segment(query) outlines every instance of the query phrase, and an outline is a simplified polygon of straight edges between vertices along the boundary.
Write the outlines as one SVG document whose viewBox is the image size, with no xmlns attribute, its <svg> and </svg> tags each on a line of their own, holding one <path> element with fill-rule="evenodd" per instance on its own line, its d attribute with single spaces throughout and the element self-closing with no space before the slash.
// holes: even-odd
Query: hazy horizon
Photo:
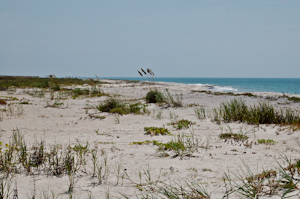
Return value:
<svg viewBox="0 0 300 199">
<path fill-rule="evenodd" d="M 53 73 L 58 77 L 94 77 L 94 73 L 100 77 L 139 77 L 137 71 L 141 68 L 151 68 L 155 73 L 157 77 L 216 78 L 300 78 L 300 0 L 248 0 L 244 1 L 234 0 L 223 1 L 219 0 L 188 1 L 170 0 L 161 1 L 155 0 L 144 1 L 138 0 L 118 0 L 112 1 L 78 0 L 74 1 L 62 0 L 47 0 L 43 1 L 33 0 L 16 0 L 12 1 L 0 0 L 0 75 L 33 76 L 44 77 Z"/>
</svg>

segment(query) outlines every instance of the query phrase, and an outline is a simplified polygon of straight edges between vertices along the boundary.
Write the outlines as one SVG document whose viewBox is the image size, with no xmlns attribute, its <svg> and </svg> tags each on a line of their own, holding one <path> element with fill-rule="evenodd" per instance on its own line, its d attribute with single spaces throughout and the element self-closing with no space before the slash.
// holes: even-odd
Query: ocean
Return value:
<svg viewBox="0 0 300 199">
<path fill-rule="evenodd" d="M 300 78 L 172 78 L 156 77 L 154 80 L 164 82 L 171 82 L 187 84 L 204 85 L 213 85 L 215 89 L 210 89 L 215 91 L 232 92 L 272 92 L 283 93 L 296 94 L 300 94 Z M 142 77 L 102 77 L 105 79 L 116 79 L 131 80 L 135 80 L 146 81 Z"/>
</svg>

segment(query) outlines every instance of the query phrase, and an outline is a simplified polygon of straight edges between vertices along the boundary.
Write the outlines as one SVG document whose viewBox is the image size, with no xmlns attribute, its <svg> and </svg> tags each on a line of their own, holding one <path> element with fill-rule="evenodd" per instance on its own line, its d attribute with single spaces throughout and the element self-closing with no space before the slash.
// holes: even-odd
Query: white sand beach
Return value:
<svg viewBox="0 0 300 199">
<path fill-rule="evenodd" d="M 138 102 L 145 104 L 146 113 L 121 115 L 98 111 L 95 107 L 106 100 L 108 96 L 94 97 L 80 96 L 74 99 L 70 96 L 65 96 L 58 100 L 59 91 L 55 92 L 52 101 L 49 91 L 42 97 L 27 94 L 34 93 L 34 89 L 17 89 L 12 92 L 0 91 L 0 98 L 6 101 L 7 105 L 0 105 L 0 128 L 2 153 L 6 150 L 5 144 L 10 144 L 14 131 L 18 130 L 23 137 L 32 156 L 36 146 L 43 140 L 45 152 L 49 154 L 52 146 L 58 146 L 63 149 L 69 146 L 84 146 L 88 145 L 83 164 L 79 166 L 75 173 L 71 175 L 73 184 L 72 197 L 77 199 L 88 198 L 125 198 L 122 194 L 130 198 L 139 198 L 151 193 L 155 195 L 158 187 L 167 185 L 187 187 L 187 183 L 194 183 L 204 187 L 211 198 L 222 198 L 228 190 L 228 181 L 224 182 L 225 175 L 229 175 L 233 183 L 240 183 L 239 175 L 246 177 L 248 166 L 254 175 L 269 170 L 279 170 L 279 165 L 288 166 L 283 157 L 287 157 L 294 162 L 300 159 L 300 154 L 295 151 L 300 149 L 296 142 L 299 138 L 300 131 L 287 126 L 271 125 L 250 125 L 238 122 L 218 124 L 212 121 L 212 113 L 214 108 L 218 108 L 222 102 L 228 102 L 234 99 L 240 99 L 248 105 L 253 105 L 266 100 L 277 109 L 289 107 L 293 110 L 300 110 L 300 105 L 281 97 L 281 93 L 254 93 L 255 97 L 245 96 L 215 95 L 202 92 L 197 92 L 208 88 L 195 85 L 159 82 L 153 86 L 140 82 L 128 82 L 120 80 L 100 80 L 108 83 L 96 85 L 101 91 L 123 101 Z M 52 193 L 59 198 L 70 198 L 68 191 L 71 177 L 65 173 L 58 175 L 51 175 L 46 173 L 43 167 L 32 167 L 30 173 L 17 164 L 18 172 L 10 177 L 13 187 L 17 187 L 18 199 L 30 198 L 34 195 L 38 198 L 44 198 Z M 164 144 L 182 134 L 187 138 L 194 138 L 198 145 L 191 155 L 175 156 L 172 151 L 161 153 L 157 151 L 158 147 L 150 142 L 155 140 Z M 152 87 L 164 92 L 166 88 L 174 96 L 182 94 L 183 107 L 169 107 L 165 105 L 153 104 L 147 104 L 144 99 L 146 94 Z M 249 137 L 247 141 L 222 140 L 218 135 L 225 132 L 242 133 Z M 145 135 L 144 127 L 162 127 L 168 129 L 172 135 L 161 135 L 155 136 Z M 168 123 L 182 119 L 186 119 L 195 123 L 186 129 L 178 129 Z M 103 167 L 102 173 L 103 177 L 99 183 L 99 177 L 94 177 L 93 152 L 97 155 L 96 165 Z M 205 110 L 206 118 L 201 120 L 195 115 L 195 110 L 201 108 Z M 258 139 L 269 139 L 275 141 L 274 145 L 259 144 Z M 271 198 L 281 198 L 282 192 L 279 188 L 277 193 L 271 194 Z M 234 192 L 227 198 L 244 198 L 238 192 Z M 45 107 L 56 102 L 63 103 L 56 107 Z M 298 190 L 293 191 L 294 198 L 299 198 L 300 194 Z M 132 142 L 143 142 L 148 140 L 152 141 L 139 145 Z M 270 198 L 268 193 L 259 198 Z M 73 162 L 79 162 L 78 156 Z M 106 116 L 101 118 L 92 116 Z M 21 105 L 20 102 L 29 102 Z M 85 85 L 80 88 L 90 87 Z M 157 194 L 157 198 L 163 197 Z"/>
</svg>

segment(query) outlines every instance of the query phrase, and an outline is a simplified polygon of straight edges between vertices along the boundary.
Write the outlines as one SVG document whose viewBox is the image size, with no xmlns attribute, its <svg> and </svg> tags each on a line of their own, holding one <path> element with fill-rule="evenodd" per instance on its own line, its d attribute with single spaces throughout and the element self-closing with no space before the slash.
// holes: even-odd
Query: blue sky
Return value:
<svg viewBox="0 0 300 199">
<path fill-rule="evenodd" d="M 291 77 L 300 78 L 300 0 L 294 0 L 161 0 L 65 0 L 0 0 L 0 75 L 34 75 L 44 77 L 51 74 L 61 77 L 69 76 L 86 77 L 93 77 L 95 73 L 100 77 L 134 77 L 138 76 L 137 70 L 142 67 L 152 69 L 158 77 Z"/>
</svg>

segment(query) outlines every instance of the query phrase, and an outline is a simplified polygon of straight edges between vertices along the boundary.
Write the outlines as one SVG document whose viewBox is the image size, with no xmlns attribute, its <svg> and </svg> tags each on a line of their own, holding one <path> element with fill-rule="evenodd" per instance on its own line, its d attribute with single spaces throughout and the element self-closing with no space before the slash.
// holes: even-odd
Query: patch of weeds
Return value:
<svg viewBox="0 0 300 199">
<path fill-rule="evenodd" d="M 227 141 L 232 139 L 233 140 L 238 142 L 240 141 L 242 142 L 248 139 L 249 137 L 247 135 L 234 133 L 230 132 L 232 133 L 223 133 L 219 135 L 220 138 L 225 140 L 226 143 Z"/>
<path fill-rule="evenodd" d="M 108 99 L 103 103 L 99 104 L 96 108 L 100 111 L 104 112 L 117 113 L 122 115 L 124 114 L 128 114 L 132 113 L 135 114 L 139 114 L 141 113 L 141 109 L 143 109 L 143 106 L 139 103 L 132 104 L 126 103 L 117 99 L 111 97 Z"/>
<path fill-rule="evenodd" d="M 152 135 L 150 136 L 157 135 L 155 136 L 160 135 L 172 135 L 168 130 L 168 129 L 156 127 L 144 127 L 145 135 Z"/>
<path fill-rule="evenodd" d="M 188 104 L 185 106 L 190 107 L 196 107 L 201 106 L 197 103 L 190 103 L 192 104 Z"/>
<path fill-rule="evenodd" d="M 257 140 L 259 144 L 274 145 L 277 143 L 279 143 L 271 139 L 264 140 L 266 139 L 259 139 Z"/>
<path fill-rule="evenodd" d="M 145 141 L 137 142 L 133 142 L 129 144 L 131 145 L 148 145 L 152 143 L 153 143 L 153 141 L 147 140 Z"/>
<path fill-rule="evenodd" d="M 6 112 L 7 116 L 21 116 L 23 113 L 24 112 L 23 105 L 11 104 L 10 105 L 9 103 L 8 108 Z"/>
<path fill-rule="evenodd" d="M 164 96 L 165 96 L 164 102 L 169 106 L 174 107 L 183 107 L 183 101 L 182 103 L 183 98 L 183 94 L 182 93 L 178 94 L 176 92 L 174 96 L 170 93 L 168 89 L 166 89 L 165 92 Z"/>
<path fill-rule="evenodd" d="M 245 164 L 246 171 L 242 170 L 242 174 L 238 173 L 232 173 L 238 180 L 239 181 L 230 179 L 230 174 L 225 174 L 225 178 L 224 182 L 226 187 L 230 187 L 226 192 L 223 198 L 228 197 L 230 194 L 235 193 L 239 194 L 241 197 L 246 198 L 260 198 L 260 196 L 264 196 L 268 195 L 271 196 L 276 194 L 276 190 L 278 187 L 278 181 L 276 180 L 276 176 L 277 172 L 273 170 L 265 171 L 263 173 L 255 175 L 250 169 L 248 165 L 247 165 L 243 162 L 244 166 Z M 225 184 L 227 180 L 228 184 Z"/>
<path fill-rule="evenodd" d="M 202 120 L 206 119 L 206 113 L 205 108 L 201 107 L 200 109 L 195 109 L 195 113 L 196 117 L 200 120 Z"/>
<path fill-rule="evenodd" d="M 180 120 L 174 121 L 170 123 L 167 124 L 169 125 L 173 125 L 174 128 L 179 129 L 185 129 L 190 128 L 188 127 L 195 124 L 195 122 L 190 121 L 186 119 L 182 119 Z"/>
<path fill-rule="evenodd" d="M 97 142 L 100 144 L 116 144 L 116 142 Z"/>
<path fill-rule="evenodd" d="M 102 116 L 89 114 L 88 116 L 92 119 L 98 119 L 102 120 L 106 118 L 105 116 Z"/>
<path fill-rule="evenodd" d="M 205 172 L 207 171 L 212 172 L 212 170 L 207 168 L 203 168 L 202 171 Z"/>
<path fill-rule="evenodd" d="M 205 93 L 207 94 L 220 96 L 221 95 L 236 96 L 243 96 L 254 97 L 258 97 L 258 96 L 248 92 L 243 93 L 239 93 L 235 94 L 237 93 L 227 92 L 215 92 L 204 90 L 199 91 L 195 90 L 190 91 L 193 93 L 197 92 L 200 93 Z"/>
<path fill-rule="evenodd" d="M 221 134 L 219 134 L 219 136 L 220 138 L 225 140 L 225 142 L 230 141 L 228 140 L 233 140 L 237 142 L 243 142 L 247 140 L 248 140 L 249 137 L 245 134 L 247 133 L 243 133 L 242 128 L 240 128 L 240 132 L 238 133 L 233 133 L 232 129 L 228 126 L 228 128 L 224 134 L 223 132 L 223 128 L 219 127 L 221 128 Z"/>
<path fill-rule="evenodd" d="M 270 104 L 265 102 L 261 102 L 257 105 L 252 106 L 248 106 L 241 100 L 236 100 L 236 99 L 229 102 L 222 103 L 219 109 L 214 109 L 214 113 L 213 120 L 220 124 L 221 121 L 228 122 L 234 122 L 238 121 L 250 124 L 256 124 L 254 125 L 265 124 L 277 124 L 290 125 L 288 124 L 295 125 L 300 124 L 300 117 L 299 112 L 292 110 L 288 108 L 284 110 L 277 110 Z"/>
<path fill-rule="evenodd" d="M 119 124 L 120 124 L 120 115 L 119 114 L 115 114 L 114 117 L 116 118 L 114 118 L 116 123 Z"/>
<path fill-rule="evenodd" d="M 159 111 L 156 117 L 158 119 L 162 119 L 162 111 Z"/>
<path fill-rule="evenodd" d="M 300 98 L 296 97 L 289 97 L 288 100 L 296 103 L 300 103 Z"/>
<path fill-rule="evenodd" d="M 160 152 L 162 157 L 165 157 L 171 155 L 172 157 L 176 157 L 179 156 L 182 160 L 184 156 L 193 157 L 194 152 L 198 151 L 199 146 L 200 148 L 201 140 L 197 138 L 196 138 L 193 132 L 192 131 L 190 135 L 180 134 L 173 137 L 169 142 L 165 143 L 154 143 L 159 147 L 156 151 Z M 165 153 L 168 152 L 170 153 Z"/>
<path fill-rule="evenodd" d="M 51 103 L 47 101 L 47 104 L 43 107 L 47 108 L 48 107 L 54 108 L 58 108 L 62 106 L 63 104 L 64 106 L 64 103 L 57 101 L 53 102 L 55 103 L 49 104 Z"/>
<path fill-rule="evenodd" d="M 150 194 L 152 199 L 153 198 L 159 198 L 178 199 L 180 198 L 185 199 L 209 199 L 211 198 L 211 194 L 207 189 L 205 185 L 202 185 L 205 183 L 193 182 L 187 182 L 187 181 L 183 184 L 180 182 L 172 184 L 161 183 L 156 185 L 155 190 L 152 191 L 154 192 Z M 148 195 L 144 197 L 144 198 L 148 198 Z M 148 193 L 150 192 L 149 190 Z"/>
</svg>

